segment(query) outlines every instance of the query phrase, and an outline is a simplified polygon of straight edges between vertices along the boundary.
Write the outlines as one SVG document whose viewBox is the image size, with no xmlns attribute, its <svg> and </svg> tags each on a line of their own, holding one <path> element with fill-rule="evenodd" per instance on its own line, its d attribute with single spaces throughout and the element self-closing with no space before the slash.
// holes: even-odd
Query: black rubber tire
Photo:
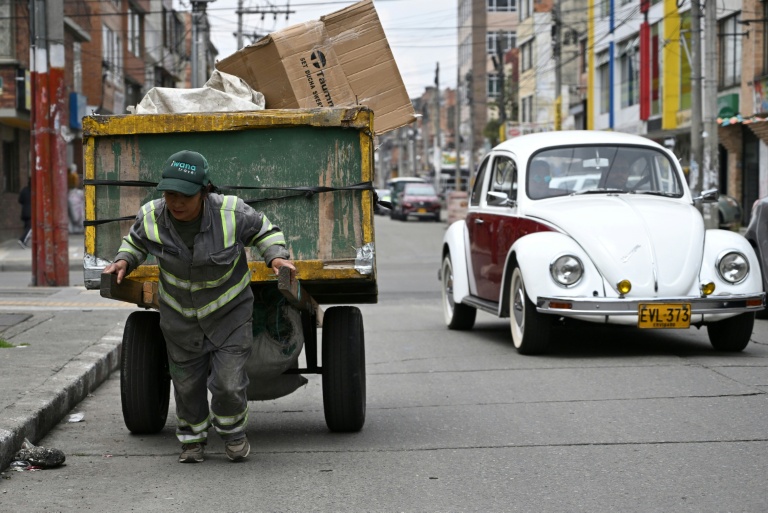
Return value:
<svg viewBox="0 0 768 513">
<path fill-rule="evenodd" d="M 366 385 L 363 315 L 358 307 L 344 306 L 336 306 L 328 309 L 323 316 L 322 341 L 322 388 L 325 419 L 329 430 L 336 432 L 356 432 L 362 429 L 365 421 L 366 405 Z"/>
<path fill-rule="evenodd" d="M 477 310 L 473 307 L 468 306 L 460 303 L 455 303 L 453 297 L 453 274 L 452 261 L 449 253 L 444 257 L 441 270 L 442 292 L 442 304 L 444 319 L 448 328 L 452 330 L 469 330 L 474 326 Z"/>
<path fill-rule="evenodd" d="M 123 335 L 121 358 L 121 399 L 124 422 L 130 432 L 136 434 L 158 433 L 165 425 L 168 413 L 170 393 L 170 378 L 165 341 L 159 325 L 160 313 L 153 311 L 138 311 L 130 314 L 126 322 Z"/>
<path fill-rule="evenodd" d="M 707 325 L 708 336 L 711 344 L 715 350 L 727 352 L 739 352 L 745 349 L 749 342 L 752 334 L 754 324 L 755 316 L 754 312 L 747 312 L 730 318 Z"/>
<path fill-rule="evenodd" d="M 526 293 L 521 271 L 519 267 L 515 267 L 510 285 L 510 326 L 514 345 L 520 354 L 531 355 L 546 353 L 549 347 L 553 322 L 553 317 L 548 315 L 539 313 L 533 303 L 528 297 Z"/>
</svg>

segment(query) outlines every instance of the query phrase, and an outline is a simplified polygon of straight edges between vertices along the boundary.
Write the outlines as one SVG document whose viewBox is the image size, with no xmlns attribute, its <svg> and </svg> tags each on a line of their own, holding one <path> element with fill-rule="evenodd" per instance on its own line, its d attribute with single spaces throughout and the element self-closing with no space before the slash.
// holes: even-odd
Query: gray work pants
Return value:
<svg viewBox="0 0 768 513">
<path fill-rule="evenodd" d="M 247 322 L 232 332 L 222 345 L 218 347 L 212 344 L 208 337 L 204 339 L 202 351 L 186 361 L 174 361 L 172 355 L 180 352 L 169 350 L 169 368 L 174 387 L 176 405 L 177 427 L 176 434 L 181 443 L 206 442 L 208 430 L 212 425 L 225 442 L 244 438 L 248 419 L 248 408 L 246 391 L 249 381 L 245 366 L 251 354 L 253 341 L 252 322 Z M 207 394 L 209 389 L 212 395 L 209 411 Z M 166 344 L 173 344 L 172 340 L 166 339 Z"/>
</svg>

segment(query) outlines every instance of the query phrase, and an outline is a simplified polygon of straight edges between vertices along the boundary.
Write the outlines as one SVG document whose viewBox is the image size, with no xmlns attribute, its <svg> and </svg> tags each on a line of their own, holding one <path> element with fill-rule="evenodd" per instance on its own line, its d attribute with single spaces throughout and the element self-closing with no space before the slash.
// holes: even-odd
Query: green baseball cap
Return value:
<svg viewBox="0 0 768 513">
<path fill-rule="evenodd" d="M 187 196 L 193 196 L 210 183 L 207 161 L 204 156 L 196 152 L 188 150 L 184 150 L 171 155 L 164 164 L 162 175 L 162 179 L 158 185 L 156 190 L 163 191 L 172 191 L 180 193 Z"/>
</svg>

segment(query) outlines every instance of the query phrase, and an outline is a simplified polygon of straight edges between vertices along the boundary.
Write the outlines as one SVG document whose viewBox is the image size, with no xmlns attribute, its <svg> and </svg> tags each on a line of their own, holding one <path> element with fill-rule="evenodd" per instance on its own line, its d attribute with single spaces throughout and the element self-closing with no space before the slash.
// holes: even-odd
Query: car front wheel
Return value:
<svg viewBox="0 0 768 513">
<path fill-rule="evenodd" d="M 727 352 L 739 352 L 746 348 L 750 340 L 754 324 L 755 314 L 752 312 L 748 312 L 720 321 L 712 323 L 707 325 L 707 330 L 711 345 L 715 350 Z"/>
<path fill-rule="evenodd" d="M 454 273 L 450 254 L 447 254 L 444 258 L 441 271 L 442 283 L 442 302 L 445 321 L 449 329 L 456 330 L 468 330 L 472 328 L 475 322 L 477 312 L 475 308 L 459 303 L 454 303 L 453 292 L 453 285 Z"/>
<path fill-rule="evenodd" d="M 511 308 L 510 315 L 510 324 L 513 343 L 520 354 L 531 355 L 545 353 L 549 346 L 552 323 L 552 317 L 537 312 L 536 307 L 527 297 L 520 267 L 515 267 L 511 280 L 510 297 Z"/>
</svg>

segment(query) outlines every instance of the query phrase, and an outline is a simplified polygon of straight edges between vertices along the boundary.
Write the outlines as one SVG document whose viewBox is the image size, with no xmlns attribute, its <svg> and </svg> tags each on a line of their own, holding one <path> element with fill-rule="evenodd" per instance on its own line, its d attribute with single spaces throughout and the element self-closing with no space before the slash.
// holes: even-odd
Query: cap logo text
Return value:
<svg viewBox="0 0 768 513">
<path fill-rule="evenodd" d="M 196 167 L 197 166 L 182 162 L 173 161 L 171 165 L 172 167 L 176 167 L 183 171 L 188 172 L 186 173 L 192 174 L 196 171 Z"/>
</svg>

